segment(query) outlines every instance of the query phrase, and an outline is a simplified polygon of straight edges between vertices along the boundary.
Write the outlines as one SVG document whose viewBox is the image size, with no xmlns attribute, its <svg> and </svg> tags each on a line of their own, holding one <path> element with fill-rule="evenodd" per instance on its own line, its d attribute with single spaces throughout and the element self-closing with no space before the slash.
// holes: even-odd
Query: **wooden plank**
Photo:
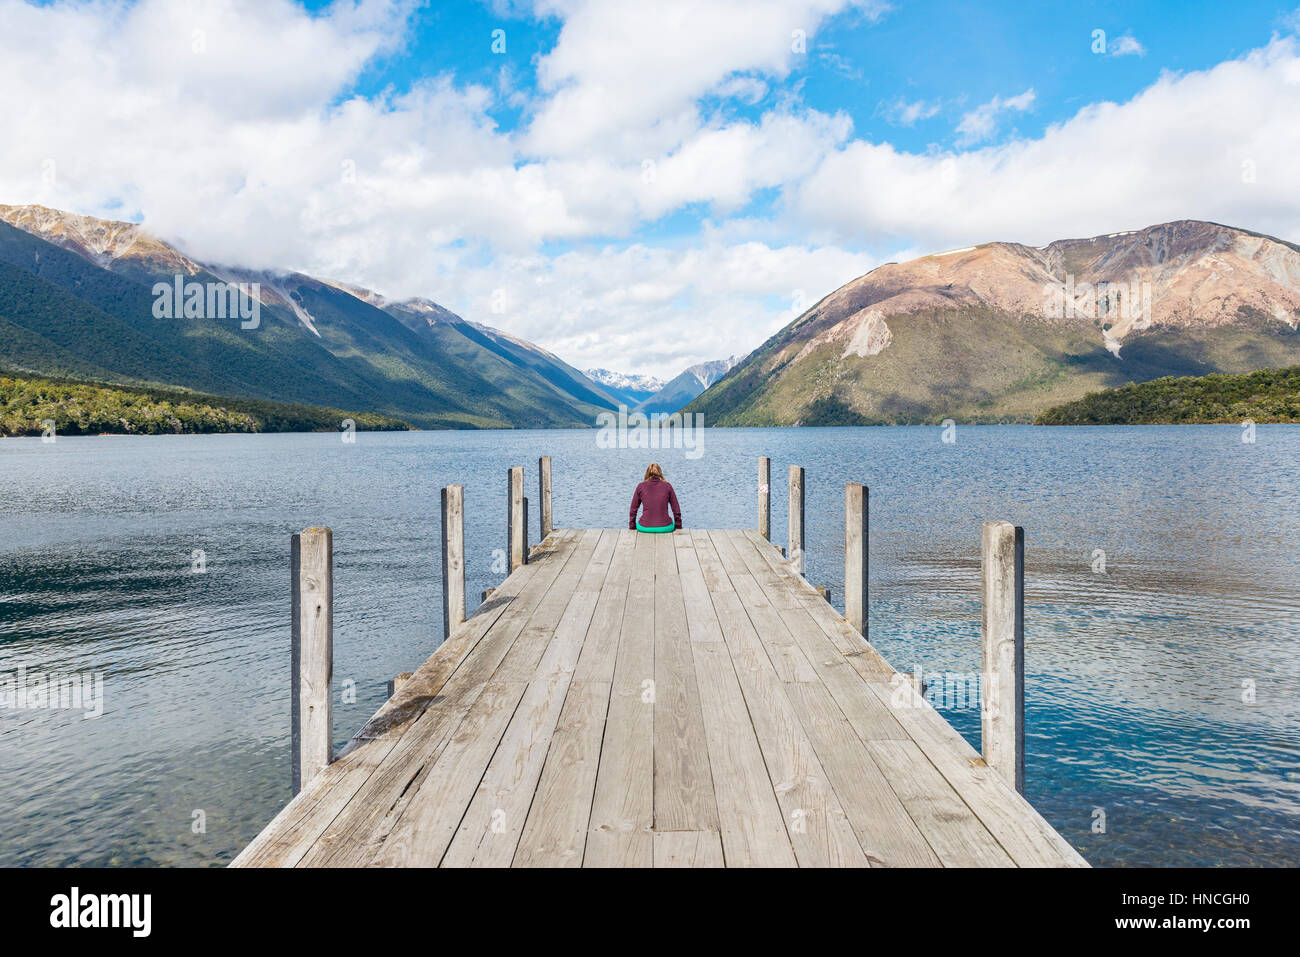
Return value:
<svg viewBox="0 0 1300 957">
<path fill-rule="evenodd" d="M 291 613 L 292 788 L 296 794 L 330 764 L 333 756 L 332 696 L 333 610 L 333 562 L 332 531 L 328 528 L 313 527 L 291 537 L 292 592 Z"/>
<path fill-rule="evenodd" d="M 730 867 L 794 867 L 797 862 L 784 819 L 728 649 L 722 642 L 706 642 L 693 646 L 693 658 L 700 690 L 710 764 L 715 770 L 714 785 L 719 816 L 719 829 L 727 863 Z"/>
<path fill-rule="evenodd" d="M 669 831 L 653 833 L 654 864 L 655 868 L 721 868 L 725 866 L 722 845 L 719 835 L 711 831 Z"/>
<path fill-rule="evenodd" d="M 546 617 L 526 629 L 494 675 L 498 680 L 510 678 L 512 664 L 517 668 L 525 666 L 531 656 L 515 655 L 532 631 L 552 630 L 551 640 L 544 649 L 528 687 L 486 771 L 444 859 L 444 866 L 508 866 L 513 860 L 569 688 L 572 676 L 613 553 L 614 531 L 589 530 L 573 553 L 580 562 L 585 545 L 593 545 L 581 575 L 569 585 L 561 583 L 570 569 L 562 572 L 551 594 L 570 598 L 554 628 Z"/>
<path fill-rule="evenodd" d="M 858 633 L 809 587 L 804 595 L 808 600 L 798 602 L 799 606 L 806 609 L 826 635 L 846 657 L 871 652 L 870 661 L 883 661 L 864 637 Z M 758 545 L 758 552 L 778 576 L 782 576 L 798 585 L 797 577 L 771 548 L 751 535 L 746 535 Z M 879 677 L 886 682 L 893 676 L 894 670 L 886 665 L 879 671 Z"/>
<path fill-rule="evenodd" d="M 584 575 L 603 575 L 607 563 L 603 557 L 593 565 L 593 557 L 602 535 L 599 529 L 580 530 L 573 548 L 572 556 L 534 612 L 498 670 L 496 677 L 501 680 L 529 681 L 535 676 L 542 657 L 554 636 L 555 628 L 582 580 Z"/>
<path fill-rule="evenodd" d="M 910 684 L 900 677 L 892 686 L 875 679 L 867 681 L 869 689 L 888 707 L 921 750 L 1019 866 L 1088 866 L 1082 856 L 1042 818 L 1035 808 L 989 768 L 974 750 Z M 873 665 L 864 654 L 847 658 L 854 667 L 870 669 Z"/>
<path fill-rule="evenodd" d="M 884 704 L 961 797 L 967 802 L 1017 863 L 1026 866 L 1088 866 L 1084 860 L 1019 794 L 991 783 L 988 770 L 972 747 L 918 693 L 902 687 L 906 682 L 865 638 L 858 634 L 823 601 L 803 605 L 876 697 Z M 771 548 L 753 533 L 747 533 L 765 559 L 780 573 L 781 565 L 766 554 Z"/>
<path fill-rule="evenodd" d="M 683 534 L 674 534 L 676 555 L 684 602 L 687 614 L 687 624 L 691 642 L 723 642 L 722 633 L 713 604 L 708 583 L 705 577 L 696 552 L 693 537 Z"/>
<path fill-rule="evenodd" d="M 504 615 L 507 621 L 523 621 L 571 557 L 576 536 L 574 530 L 564 530 L 556 535 L 556 549 L 548 554 L 543 562 L 524 566 L 509 576 L 460 628 L 455 631 L 413 675 L 411 679 L 391 701 L 385 703 L 357 734 L 345 749 L 344 754 L 359 741 L 386 735 L 395 727 L 415 720 L 434 700 L 440 689 L 481 640 Z"/>
<path fill-rule="evenodd" d="M 840 710 L 825 687 L 815 683 L 789 683 L 786 692 L 802 725 L 823 765 L 863 850 L 872 866 L 903 867 L 931 867 L 940 863 L 923 834 L 890 785 L 888 779 Z M 862 694 L 871 696 L 864 688 Z"/>
<path fill-rule="evenodd" d="M 631 581 L 637 532 L 623 528 L 616 533 L 613 552 L 588 633 L 582 649 L 574 675 L 574 681 L 612 681 L 617 657 L 621 627 L 626 607 L 629 586 Z"/>
<path fill-rule="evenodd" d="M 872 741 L 868 746 L 877 764 L 943 864 L 948 867 L 1014 867 L 1012 860 L 950 785 L 912 741 Z"/>
<path fill-rule="evenodd" d="M 528 582 L 472 650 L 456 660 L 442 656 L 442 649 L 419 671 L 436 676 L 455 661 L 455 665 L 435 694 L 436 707 L 430 707 L 408 726 L 388 732 L 388 739 L 396 743 L 334 821 L 330 823 L 302 863 L 312 866 L 357 866 L 368 862 L 384 841 L 434 767 L 443 748 L 484 691 L 502 661 L 566 563 L 575 558 L 572 537 L 566 536 L 562 547 L 548 559 L 541 574 L 525 576 L 522 569 L 504 583 L 501 590 L 509 596 L 521 580 Z M 451 641 L 458 642 L 469 629 L 462 629 Z M 516 682 L 521 695 L 524 682 Z M 443 667 L 431 667 L 441 660 Z"/>
<path fill-rule="evenodd" d="M 654 537 L 654 601 L 655 605 L 654 654 L 654 827 L 655 831 L 681 830 L 717 830 L 718 820 L 699 695 L 686 621 L 686 616 L 672 535 L 661 534 Z"/>
<path fill-rule="evenodd" d="M 485 771 L 443 858 L 443 867 L 508 867 L 514 856 L 547 752 L 570 682 L 570 674 L 556 674 L 530 681 Z"/>
<path fill-rule="evenodd" d="M 878 739 L 903 739 L 909 737 L 897 720 L 864 685 L 863 680 L 821 630 L 806 607 L 795 604 L 774 610 L 790 642 L 798 646 L 820 683 L 824 684 L 856 732 L 864 741 Z M 742 559 L 752 568 L 764 562 L 760 549 L 742 535 L 732 535 L 732 541 Z M 752 603 L 761 604 L 766 601 L 766 593 L 751 591 L 747 596 Z"/>
<path fill-rule="evenodd" d="M 781 681 L 818 681 L 817 673 L 800 647 L 791 637 L 768 598 L 768 593 L 755 581 L 728 531 L 716 531 L 709 534 L 715 552 L 726 569 L 734 591 L 741 602 Z M 778 582 L 774 588 L 786 587 L 783 582 Z M 742 541 L 741 548 L 748 552 L 748 546 Z"/>
<path fill-rule="evenodd" d="M 466 807 L 480 785 L 483 769 L 503 738 L 503 734 L 529 689 L 522 682 L 490 682 L 439 756 L 430 773 L 412 796 L 384 841 L 375 851 L 369 862 L 372 866 L 438 866 L 457 831 Z"/>
<path fill-rule="evenodd" d="M 590 828 L 583 866 L 598 867 L 652 867 L 654 714 L 653 699 L 655 610 L 653 577 L 643 571 L 653 567 L 653 535 L 635 535 L 633 567 L 638 570 L 630 579 L 620 634 L 610 702 L 592 806 Z"/>
<path fill-rule="evenodd" d="M 724 615 L 721 607 L 740 602 L 739 590 L 713 594 L 723 631 L 764 759 L 786 822 L 786 829 L 800 866 L 869 866 L 868 860 L 814 750 L 794 712 L 777 671 L 751 619 L 737 614 L 734 608 Z M 709 537 L 714 550 L 727 534 L 714 532 Z M 697 542 L 702 564 L 711 560 Z M 746 575 L 731 575 L 733 583 L 739 578 L 751 579 Z"/>
<path fill-rule="evenodd" d="M 537 788 L 513 862 L 515 867 L 577 867 L 582 865 L 611 686 L 608 682 L 574 682 L 570 686 L 557 727 L 553 735 Z"/>
</svg>

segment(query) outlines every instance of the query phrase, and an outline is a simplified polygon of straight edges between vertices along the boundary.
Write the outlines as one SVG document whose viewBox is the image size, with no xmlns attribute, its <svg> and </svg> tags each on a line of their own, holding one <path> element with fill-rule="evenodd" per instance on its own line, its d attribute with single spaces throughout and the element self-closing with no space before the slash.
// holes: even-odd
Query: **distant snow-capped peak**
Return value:
<svg viewBox="0 0 1300 957">
<path fill-rule="evenodd" d="M 663 388 L 665 381 L 652 376 L 620 373 L 601 368 L 585 369 L 585 374 L 594 381 L 608 387 L 639 392 L 656 392 Z"/>
</svg>

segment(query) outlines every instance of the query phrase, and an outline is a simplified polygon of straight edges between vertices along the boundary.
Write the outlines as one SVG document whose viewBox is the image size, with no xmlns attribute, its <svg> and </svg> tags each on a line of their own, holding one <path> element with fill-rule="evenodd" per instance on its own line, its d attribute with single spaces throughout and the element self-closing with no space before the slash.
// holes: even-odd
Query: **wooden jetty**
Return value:
<svg viewBox="0 0 1300 957">
<path fill-rule="evenodd" d="M 294 648 L 296 796 L 235 860 L 234 866 L 581 866 L 589 867 L 902 866 L 1087 866 L 1081 857 L 1023 798 L 1023 538 L 1006 522 L 984 525 L 984 758 L 866 640 L 867 489 L 846 488 L 846 620 L 801 576 L 803 471 L 791 469 L 791 501 L 800 507 L 785 554 L 768 541 L 769 462 L 760 462 L 759 530 L 688 530 L 654 536 L 621 529 L 551 528 L 550 462 L 539 468 L 544 540 L 525 551 L 522 468 L 509 473 L 511 573 L 470 617 L 464 618 L 462 491 L 453 485 L 443 495 L 445 641 L 419 669 L 396 680 L 393 695 L 336 758 L 329 755 L 332 566 L 329 530 L 311 528 L 295 538 Z"/>
</svg>

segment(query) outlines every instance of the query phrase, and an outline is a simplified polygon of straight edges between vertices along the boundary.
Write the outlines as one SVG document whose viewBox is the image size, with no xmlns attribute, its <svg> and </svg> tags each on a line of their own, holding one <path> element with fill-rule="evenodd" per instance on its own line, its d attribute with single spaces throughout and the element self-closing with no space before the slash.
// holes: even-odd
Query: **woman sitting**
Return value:
<svg viewBox="0 0 1300 957">
<path fill-rule="evenodd" d="M 660 465 L 652 462 L 647 469 L 643 481 L 636 487 L 630 508 L 629 528 L 648 533 L 669 533 L 682 528 L 681 511 L 672 485 L 665 480 Z M 672 519 L 668 516 L 670 507 L 672 512 Z M 638 520 L 638 508 L 642 513 Z"/>
</svg>

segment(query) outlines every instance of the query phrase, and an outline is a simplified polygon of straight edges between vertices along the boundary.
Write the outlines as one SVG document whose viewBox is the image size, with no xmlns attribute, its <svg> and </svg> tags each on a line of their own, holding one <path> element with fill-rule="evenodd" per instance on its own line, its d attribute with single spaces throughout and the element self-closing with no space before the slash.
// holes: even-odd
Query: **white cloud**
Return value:
<svg viewBox="0 0 1300 957">
<path fill-rule="evenodd" d="M 830 290 L 879 265 L 878 260 L 831 246 L 771 245 L 710 233 L 687 249 L 643 246 L 574 251 L 551 257 L 535 255 L 502 258 L 495 270 L 462 272 L 451 277 L 450 301 L 465 304 L 466 313 L 539 341 L 579 369 L 596 366 L 672 377 L 689 365 L 751 350 Z M 494 315 L 487 310 L 495 289 L 504 289 L 505 311 Z"/>
<path fill-rule="evenodd" d="M 1022 112 L 1028 110 L 1034 103 L 1036 96 L 1035 91 L 1031 88 L 1016 96 L 1005 98 L 994 96 L 991 100 L 964 114 L 956 129 L 958 145 L 968 146 L 991 138 L 996 131 L 1001 114 L 1008 112 Z"/>
<path fill-rule="evenodd" d="M 1294 157 L 1300 153 L 1300 60 L 1294 38 L 1277 38 L 1266 47 L 1208 70 L 1181 75 L 1168 74 L 1126 103 L 1094 103 L 1064 122 L 1050 126 L 1042 136 L 965 152 L 925 155 L 902 152 L 887 144 L 854 141 L 826 156 L 815 173 L 799 186 L 794 206 L 813 235 L 831 241 L 858 243 L 906 238 L 930 250 L 1000 239 L 1040 244 L 1069 236 L 1088 236 L 1184 218 L 1204 219 L 1248 227 L 1292 239 L 1300 235 L 1300 180 L 1294 176 Z"/>
<path fill-rule="evenodd" d="M 930 118 L 938 114 L 941 108 L 940 102 L 923 100 L 909 101 L 903 98 L 899 97 L 887 105 L 882 104 L 881 110 L 887 121 L 894 125 L 909 127 L 914 126 L 918 121 Z"/>
<path fill-rule="evenodd" d="M 687 0 L 547 0 L 540 8 L 564 20 L 555 47 L 540 58 L 538 66 L 539 87 L 550 96 L 532 122 L 525 148 L 536 155 L 569 155 L 587 152 L 597 143 L 602 153 L 628 163 L 670 152 L 700 125 L 697 98 L 738 74 L 784 78 L 809 55 L 796 51 L 795 32 L 810 39 L 825 19 L 853 5 L 847 0 L 717 0 L 706 5 Z"/>
</svg>

